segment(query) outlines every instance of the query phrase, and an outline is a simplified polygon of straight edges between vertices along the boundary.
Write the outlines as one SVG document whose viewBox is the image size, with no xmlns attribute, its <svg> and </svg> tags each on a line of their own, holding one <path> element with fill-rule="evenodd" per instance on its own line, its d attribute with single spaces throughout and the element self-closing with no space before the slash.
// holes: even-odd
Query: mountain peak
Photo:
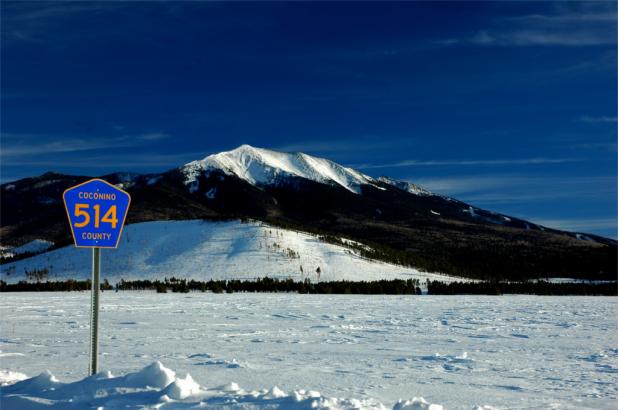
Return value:
<svg viewBox="0 0 618 410">
<path fill-rule="evenodd" d="M 232 150 L 210 155 L 201 160 L 191 162 L 180 168 L 185 173 L 185 181 L 187 185 L 194 184 L 201 173 L 209 170 L 218 169 L 229 175 L 234 175 L 254 185 L 270 185 L 277 184 L 287 177 L 300 177 L 317 182 L 342 186 L 352 192 L 359 194 L 361 185 L 374 184 L 374 179 L 355 170 L 345 167 L 327 159 L 315 157 L 299 152 L 292 153 L 276 151 L 244 144 Z"/>
</svg>

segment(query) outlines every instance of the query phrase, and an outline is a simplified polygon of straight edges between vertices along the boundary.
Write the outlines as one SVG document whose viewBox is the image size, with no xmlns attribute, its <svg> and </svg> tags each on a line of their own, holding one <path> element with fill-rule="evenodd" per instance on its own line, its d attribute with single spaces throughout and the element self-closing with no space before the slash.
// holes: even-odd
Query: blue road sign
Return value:
<svg viewBox="0 0 618 410">
<path fill-rule="evenodd" d="M 130 195 L 126 192 L 107 182 L 100 179 L 93 179 L 70 188 L 63 193 L 63 198 L 75 244 L 78 247 L 105 248 L 117 248 L 130 203 Z"/>
</svg>

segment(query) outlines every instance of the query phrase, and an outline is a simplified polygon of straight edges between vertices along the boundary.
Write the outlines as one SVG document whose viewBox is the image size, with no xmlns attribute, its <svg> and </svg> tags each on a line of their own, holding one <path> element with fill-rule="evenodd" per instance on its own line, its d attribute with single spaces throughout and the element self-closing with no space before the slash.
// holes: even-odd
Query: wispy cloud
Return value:
<svg viewBox="0 0 618 410">
<path fill-rule="evenodd" d="M 492 190 L 503 187 L 507 185 L 519 184 L 524 182 L 524 177 L 504 176 L 487 176 L 471 175 L 469 176 L 426 177 L 422 178 L 409 179 L 409 182 L 422 186 L 434 192 L 443 193 L 454 196 L 467 193 L 474 192 Z"/>
<path fill-rule="evenodd" d="M 195 152 L 187 152 L 163 154 L 144 151 L 137 152 L 98 154 L 89 155 L 68 161 L 64 160 L 61 161 L 47 158 L 37 159 L 35 158 L 19 162 L 19 166 L 40 167 L 44 167 L 51 170 L 60 171 L 68 169 L 92 169 L 94 173 L 98 169 L 109 169 L 110 171 L 121 171 L 129 169 L 136 169 L 160 167 L 164 170 L 182 165 L 199 157 Z M 3 163 L 3 166 L 12 166 L 18 164 L 12 163 Z"/>
<path fill-rule="evenodd" d="M 576 149 L 599 150 L 613 152 L 618 152 L 618 142 L 593 142 L 589 143 L 585 143 L 575 144 L 570 147 Z"/>
<path fill-rule="evenodd" d="M 98 150 L 110 148 L 140 146 L 151 141 L 155 141 L 168 138 L 168 134 L 160 132 L 95 138 L 71 137 L 66 137 L 32 134 L 20 134 L 4 133 L 0 135 L 2 142 L 2 150 L 0 150 L 0 154 L 3 164 L 14 162 L 22 163 L 31 157 L 56 153 L 63 153 Z"/>
<path fill-rule="evenodd" d="M 595 5 L 587 5 L 578 10 L 566 10 L 560 9 L 544 14 L 534 14 L 499 18 L 489 23 L 489 27 L 478 29 L 474 34 L 455 38 L 439 40 L 438 43 L 447 46 L 457 45 L 502 46 L 587 46 L 616 45 L 617 15 L 615 3 L 595 2 Z"/>
<path fill-rule="evenodd" d="M 536 157 L 535 158 L 509 159 L 477 160 L 407 160 L 389 163 L 379 164 L 360 164 L 352 165 L 352 167 L 360 169 L 392 168 L 397 167 L 432 166 L 481 166 L 504 165 L 526 165 L 549 164 L 556 164 L 574 162 L 580 162 L 586 160 L 581 158 L 550 158 Z"/>
<path fill-rule="evenodd" d="M 402 139 L 387 138 L 359 137 L 359 138 L 322 141 L 304 141 L 276 146 L 270 149 L 287 152 L 322 153 L 343 153 L 353 151 L 371 151 L 385 149 L 391 150 L 394 147 L 408 146 L 414 143 L 414 140 L 410 138 Z"/>
<path fill-rule="evenodd" d="M 168 170 L 196 159 L 196 152 L 186 152 L 163 154 L 138 150 L 131 152 L 111 152 L 107 154 L 91 155 L 86 155 L 68 160 L 51 157 L 43 158 L 29 158 L 19 162 L 2 163 L 0 174 L 0 184 L 28 177 L 50 171 L 73 174 L 96 176 L 107 174 L 113 172 L 127 171 L 140 172 L 158 172 Z"/>
<path fill-rule="evenodd" d="M 480 45 L 513 46 L 585 46 L 610 45 L 616 42 L 604 33 L 588 32 L 584 30 L 580 30 L 575 32 L 563 32 L 555 33 L 538 30 L 522 30 L 507 32 L 493 32 L 486 30 L 481 30 L 471 37 L 465 40 L 466 43 Z"/>
<path fill-rule="evenodd" d="M 115 1 L 95 2 L 68 2 L 64 1 L 54 2 L 4 2 L 2 11 L 3 39 L 3 45 L 19 44 L 25 42 L 29 43 L 50 44 L 48 33 L 64 23 L 66 19 L 79 17 L 85 14 L 91 14 L 120 9 L 125 6 L 120 2 Z"/>
<path fill-rule="evenodd" d="M 556 177 L 529 175 L 496 175 L 492 176 L 480 175 L 451 176 L 432 178 L 410 178 L 409 181 L 419 185 L 431 191 L 455 197 L 478 205 L 517 204 L 559 199 L 574 198 L 602 199 L 615 197 L 617 191 L 616 184 L 617 176 L 565 177 Z"/>
<path fill-rule="evenodd" d="M 582 116 L 579 121 L 590 123 L 618 123 L 618 117 L 614 116 Z"/>
<path fill-rule="evenodd" d="M 160 132 L 156 132 L 154 133 L 150 133 L 142 134 L 138 136 L 137 137 L 138 140 L 147 141 L 152 141 L 165 139 L 169 137 L 169 135 L 165 133 Z"/>
<path fill-rule="evenodd" d="M 618 230 L 618 218 L 613 218 L 573 219 L 533 219 L 532 222 L 542 225 L 558 229 L 570 231 L 587 232 L 598 230 L 602 230 L 613 231 L 615 235 Z"/>
<path fill-rule="evenodd" d="M 180 152 L 163 154 L 154 152 L 139 150 L 124 150 L 115 152 L 90 153 L 69 159 L 64 159 L 58 154 L 52 156 L 31 158 L 20 161 L 3 162 L 0 174 L 0 182 L 4 183 L 51 171 L 63 173 L 96 176 L 114 172 L 126 171 L 143 172 L 162 172 L 176 167 L 201 157 L 194 152 Z"/>
<path fill-rule="evenodd" d="M 549 227 L 571 231 L 588 232 L 616 238 L 618 236 L 616 219 L 610 210 L 607 215 L 600 215 L 596 212 L 586 215 L 581 212 L 588 210 L 591 203 L 615 200 L 618 191 L 617 184 L 618 177 L 614 175 L 582 176 L 545 176 L 522 174 L 520 175 L 455 175 L 442 177 L 406 178 L 410 182 L 415 183 L 433 192 L 450 196 L 477 206 L 515 216 Z M 558 214 L 563 218 L 555 218 Z"/>
</svg>

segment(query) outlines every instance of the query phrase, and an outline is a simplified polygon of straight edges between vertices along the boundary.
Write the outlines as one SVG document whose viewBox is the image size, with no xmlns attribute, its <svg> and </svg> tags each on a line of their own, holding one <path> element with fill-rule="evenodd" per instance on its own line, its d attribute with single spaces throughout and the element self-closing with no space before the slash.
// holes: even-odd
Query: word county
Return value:
<svg viewBox="0 0 618 410">
<path fill-rule="evenodd" d="M 91 232 L 83 232 L 81 235 L 82 239 L 93 240 L 110 240 L 111 238 L 112 233 Z"/>
</svg>

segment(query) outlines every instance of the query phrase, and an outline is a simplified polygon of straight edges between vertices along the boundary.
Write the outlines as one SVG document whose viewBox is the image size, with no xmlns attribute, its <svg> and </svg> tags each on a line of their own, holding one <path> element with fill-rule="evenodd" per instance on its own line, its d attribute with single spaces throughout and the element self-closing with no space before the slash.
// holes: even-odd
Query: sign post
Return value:
<svg viewBox="0 0 618 410">
<path fill-rule="evenodd" d="M 98 325 L 100 280 L 101 248 L 116 248 L 120 238 L 130 203 L 130 195 L 126 192 L 107 182 L 100 179 L 93 179 L 70 188 L 63 193 L 63 198 L 71 230 L 76 247 L 92 248 L 91 312 L 89 375 L 97 374 L 98 370 Z"/>
<path fill-rule="evenodd" d="M 91 335 L 90 342 L 91 346 L 90 353 L 90 360 L 89 373 L 90 375 L 98 373 L 98 322 L 99 302 L 100 280 L 100 255 L 101 249 L 95 246 L 92 250 L 93 259 L 92 264 L 91 298 Z"/>
</svg>

